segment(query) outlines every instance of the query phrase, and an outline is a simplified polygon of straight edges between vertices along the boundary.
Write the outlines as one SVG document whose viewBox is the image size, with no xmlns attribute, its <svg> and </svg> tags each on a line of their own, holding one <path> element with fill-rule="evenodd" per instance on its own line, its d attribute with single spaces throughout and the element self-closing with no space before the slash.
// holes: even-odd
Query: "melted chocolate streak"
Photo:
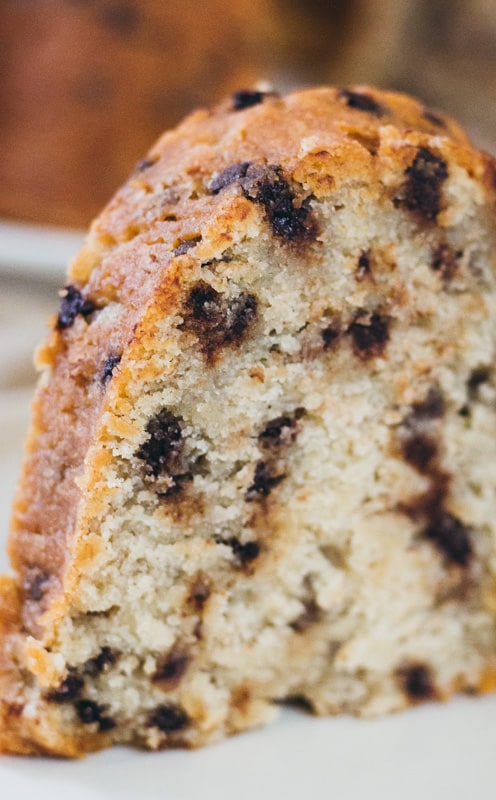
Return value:
<svg viewBox="0 0 496 800">
<path fill-rule="evenodd" d="M 451 476 L 441 468 L 438 459 L 438 446 L 432 437 L 418 430 L 418 424 L 421 420 L 440 418 L 444 412 L 444 401 L 437 390 L 431 390 L 423 403 L 415 405 L 412 412 L 405 419 L 403 425 L 410 431 L 402 446 L 403 456 L 408 463 L 421 474 L 430 478 L 430 487 L 427 492 L 413 499 L 401 507 L 402 511 L 415 520 L 422 520 L 424 524 L 422 535 L 433 542 L 448 562 L 462 566 L 468 566 L 473 553 L 470 528 L 445 508 L 448 495 Z"/>
</svg>

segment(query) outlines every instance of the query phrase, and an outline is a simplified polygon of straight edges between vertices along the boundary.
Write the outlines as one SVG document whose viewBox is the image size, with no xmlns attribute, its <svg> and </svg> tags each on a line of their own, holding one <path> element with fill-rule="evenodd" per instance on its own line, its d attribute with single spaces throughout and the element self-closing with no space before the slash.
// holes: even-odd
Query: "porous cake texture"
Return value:
<svg viewBox="0 0 496 800">
<path fill-rule="evenodd" d="M 84 248 L 72 264 L 51 333 L 38 354 L 41 376 L 14 513 L 10 547 L 14 575 L 1 581 L 0 744 L 8 752 L 76 755 L 120 741 L 152 748 L 201 745 L 272 719 L 279 702 L 298 701 L 319 714 L 377 715 L 459 691 L 485 692 L 496 686 L 496 385 L 494 367 L 496 340 L 496 167 L 491 157 L 475 151 L 459 126 L 407 96 L 358 87 L 309 89 L 285 97 L 246 90 L 212 111 L 198 111 L 157 143 L 93 225 Z"/>
</svg>

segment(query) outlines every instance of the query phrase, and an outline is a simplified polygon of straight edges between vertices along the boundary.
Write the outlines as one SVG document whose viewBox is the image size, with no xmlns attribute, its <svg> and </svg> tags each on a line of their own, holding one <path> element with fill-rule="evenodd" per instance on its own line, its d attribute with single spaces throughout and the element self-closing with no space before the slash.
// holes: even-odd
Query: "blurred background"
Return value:
<svg viewBox="0 0 496 800">
<path fill-rule="evenodd" d="M 211 104 L 238 88 L 246 88 L 263 79 L 281 90 L 319 83 L 370 83 L 414 93 L 428 105 L 456 115 L 480 146 L 496 153 L 496 0 L 161 0 L 0 0 L 0 435 L 4 436 L 0 456 L 0 491 L 8 494 L 15 471 L 5 443 L 15 439 L 15 424 L 23 425 L 34 375 L 31 365 L 32 346 L 43 335 L 45 315 L 57 306 L 56 287 L 63 283 L 64 265 L 79 245 L 84 229 L 160 133 L 197 106 Z"/>
<path fill-rule="evenodd" d="M 496 143 L 496 0 L 231 0 L 0 0 L 0 216 L 84 228 L 161 132 L 197 106 L 209 104 L 237 89 L 251 86 L 258 80 L 268 80 L 281 89 L 317 83 L 371 82 L 417 94 L 425 103 L 457 115 L 481 144 L 491 149 Z"/>
</svg>

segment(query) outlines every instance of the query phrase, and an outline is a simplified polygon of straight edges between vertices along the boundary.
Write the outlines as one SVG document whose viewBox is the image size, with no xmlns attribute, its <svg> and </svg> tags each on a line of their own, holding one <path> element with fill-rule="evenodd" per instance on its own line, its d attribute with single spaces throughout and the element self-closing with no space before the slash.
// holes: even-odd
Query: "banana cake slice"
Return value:
<svg viewBox="0 0 496 800">
<path fill-rule="evenodd" d="M 299 701 L 319 714 L 377 715 L 460 691 L 485 692 L 496 686 L 496 379 L 494 367 L 496 344 L 496 166 L 490 156 L 477 152 L 458 125 L 407 96 L 358 87 L 309 89 L 285 96 L 245 90 L 215 109 L 196 112 L 158 141 L 92 226 L 85 245 L 71 265 L 50 334 L 36 356 L 41 372 L 23 471 L 16 496 L 10 544 L 13 573 L 0 582 L 0 747 L 9 752 L 78 755 L 119 742 L 147 747 L 198 746 L 270 720 L 281 702 Z"/>
</svg>

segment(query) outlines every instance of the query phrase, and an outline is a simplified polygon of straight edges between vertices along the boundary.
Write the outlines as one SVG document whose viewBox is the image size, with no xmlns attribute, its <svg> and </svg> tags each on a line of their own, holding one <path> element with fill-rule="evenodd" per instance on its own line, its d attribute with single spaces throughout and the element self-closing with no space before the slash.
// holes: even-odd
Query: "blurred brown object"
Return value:
<svg viewBox="0 0 496 800">
<path fill-rule="evenodd" d="M 75 226 L 86 225 L 162 130 L 194 107 L 253 81 L 258 75 L 249 65 L 246 22 L 249 18 L 251 35 L 256 35 L 257 20 L 266 13 L 267 0 L 216 0 L 207 4 L 183 0 L 145 0 L 141 2 L 98 0 L 0 0 L 0 145 L 2 156 L 0 167 L 0 215 Z"/>
<path fill-rule="evenodd" d="M 0 216 L 84 227 L 123 180 L 159 134 L 197 106 L 205 106 L 238 89 L 253 86 L 257 80 L 266 78 L 287 84 L 321 79 L 321 66 L 341 53 L 340 37 L 356 1 L 327 3 L 318 0 L 79 0 L 0 0 L 0 149 Z"/>
<path fill-rule="evenodd" d="M 456 116 L 467 129 L 479 145 L 496 152 L 496 0 L 399 0 L 405 7 L 405 26 L 403 40 L 394 65 L 394 86 L 418 95 L 428 103 Z"/>
</svg>

